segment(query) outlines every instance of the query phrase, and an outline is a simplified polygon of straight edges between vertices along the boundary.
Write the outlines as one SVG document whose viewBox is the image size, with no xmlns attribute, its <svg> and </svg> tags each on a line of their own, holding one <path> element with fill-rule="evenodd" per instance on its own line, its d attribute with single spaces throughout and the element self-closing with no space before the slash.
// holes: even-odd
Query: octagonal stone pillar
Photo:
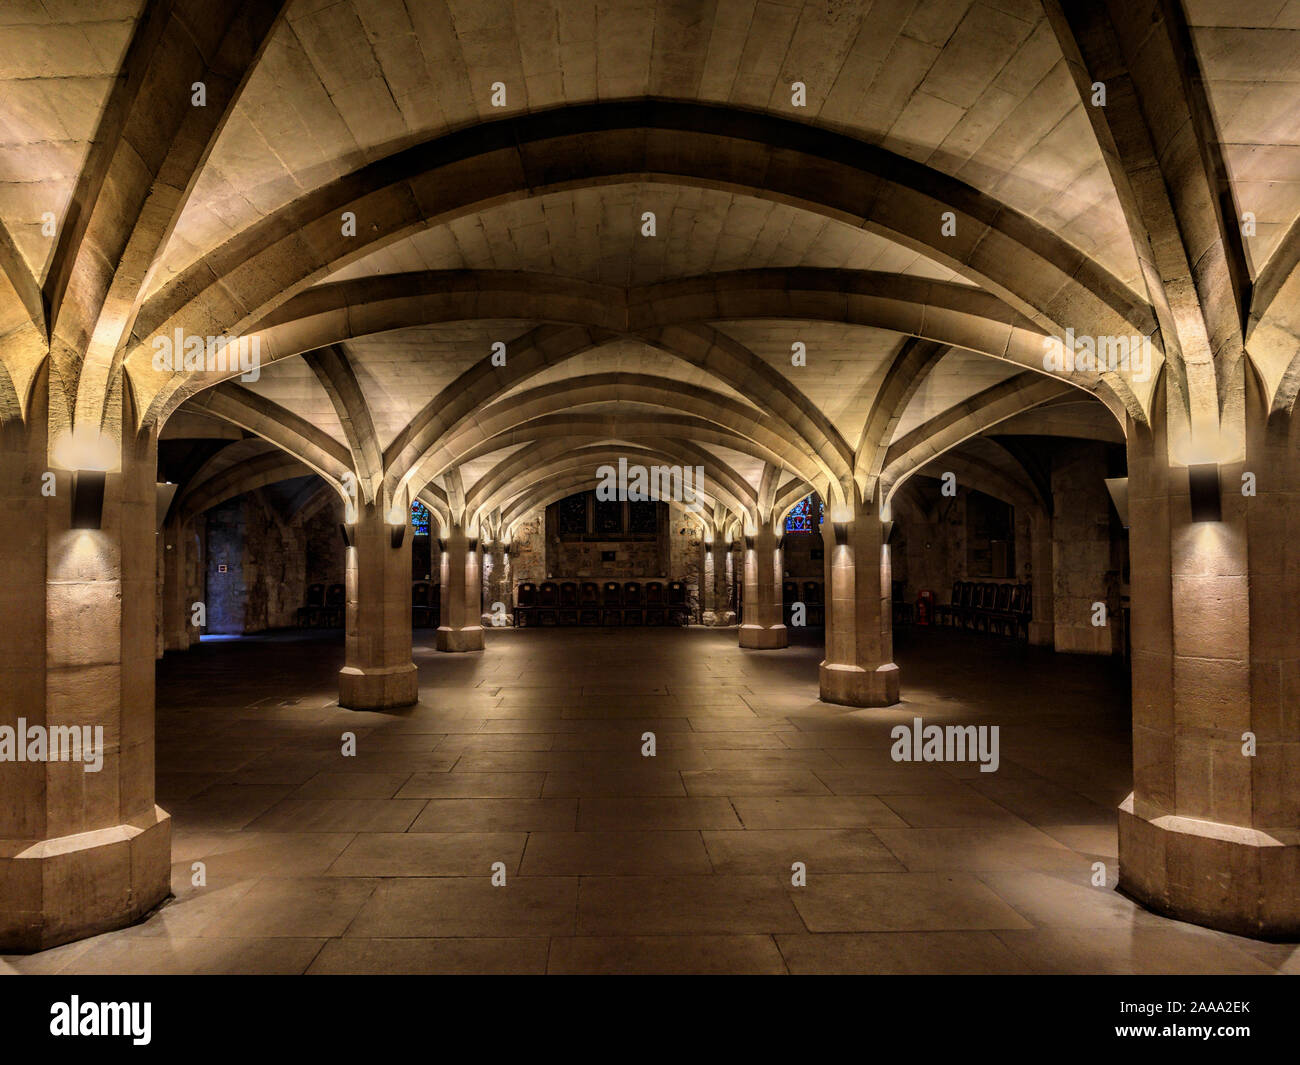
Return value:
<svg viewBox="0 0 1300 1065">
<path fill-rule="evenodd" d="M 443 544 L 441 564 L 441 621 L 436 633 L 436 649 L 448 653 L 484 650 L 482 621 L 480 545 L 476 537 L 470 537 L 464 525 L 453 525 Z"/>
<path fill-rule="evenodd" d="M 388 524 L 379 504 L 365 504 L 357 507 L 357 520 L 350 528 L 351 542 L 346 551 L 345 665 L 339 674 L 339 706 L 357 710 L 382 709 L 411 705 L 418 700 L 418 673 L 412 660 L 411 589 L 411 537 L 408 529 L 403 531 L 400 544 L 394 544 L 394 526 Z"/>
<path fill-rule="evenodd" d="M 788 634 L 784 624 L 781 596 L 782 552 L 773 521 L 769 520 L 758 527 L 753 535 L 746 533 L 744 544 L 744 585 L 743 622 L 739 629 L 739 647 L 752 649 L 778 649 L 788 646 Z"/>
<path fill-rule="evenodd" d="M 825 564 L 825 658 L 819 666 L 820 697 L 823 702 L 860 707 L 893 705 L 899 701 L 899 669 L 892 659 L 892 571 L 883 526 L 874 503 L 856 505 L 850 518 L 835 522 L 829 509 L 822 526 Z"/>
<path fill-rule="evenodd" d="M 1228 455 L 1219 467 L 1222 520 L 1192 520 L 1188 469 L 1169 456 L 1160 408 L 1151 431 L 1130 425 L 1129 480 L 1134 787 L 1119 812 L 1119 888 L 1157 912 L 1238 934 L 1276 937 L 1300 935 L 1300 624 L 1300 435 L 1296 419 L 1279 412 L 1269 421 L 1263 391 L 1252 378 L 1247 387 L 1244 458 Z M 1254 474 L 1255 496 L 1242 494 L 1244 474 Z"/>
<path fill-rule="evenodd" d="M 34 391 L 26 425 L 10 422 L 0 432 L 0 613 L 6 629 L 0 644 L 0 930 L 0 951 L 31 952 L 131 924 L 157 905 L 170 891 L 170 817 L 154 803 L 154 686 L 156 571 L 156 435 L 96 436 L 89 447 L 66 449 L 63 434 L 47 427 L 49 385 L 43 373 Z M 137 423 L 130 402 L 119 396 L 111 405 L 109 422 L 132 427 Z M 95 521 L 73 522 L 74 478 L 85 510 Z M 102 507 L 95 490 L 102 476 Z M 59 736 L 58 757 L 49 738 Z"/>
</svg>

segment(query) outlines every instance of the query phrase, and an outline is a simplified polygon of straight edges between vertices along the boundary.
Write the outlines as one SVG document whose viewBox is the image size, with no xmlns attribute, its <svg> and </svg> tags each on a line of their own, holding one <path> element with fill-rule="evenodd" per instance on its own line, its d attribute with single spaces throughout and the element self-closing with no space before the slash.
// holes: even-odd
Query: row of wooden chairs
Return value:
<svg viewBox="0 0 1300 1065">
<path fill-rule="evenodd" d="M 676 580 L 667 582 L 609 581 L 602 584 L 593 581 L 521 582 L 516 591 L 515 623 L 518 627 L 588 625 L 586 626 L 685 625 L 690 621 L 686 585 Z"/>
<path fill-rule="evenodd" d="M 935 605 L 935 624 L 945 623 L 951 626 L 1028 638 L 1028 629 L 1032 616 L 1032 585 L 957 580 L 953 584 L 950 603 Z"/>
<path fill-rule="evenodd" d="M 336 628 L 344 625 L 345 605 L 345 588 L 343 584 L 334 584 L 327 586 L 322 583 L 308 585 L 304 605 L 296 610 L 296 619 L 298 628 Z"/>
<path fill-rule="evenodd" d="M 825 623 L 823 586 L 821 582 L 811 580 L 802 582 L 787 580 L 782 583 L 782 591 L 784 622 L 788 625 L 792 624 L 795 603 L 804 603 L 804 624 L 808 626 L 821 626 Z"/>
</svg>

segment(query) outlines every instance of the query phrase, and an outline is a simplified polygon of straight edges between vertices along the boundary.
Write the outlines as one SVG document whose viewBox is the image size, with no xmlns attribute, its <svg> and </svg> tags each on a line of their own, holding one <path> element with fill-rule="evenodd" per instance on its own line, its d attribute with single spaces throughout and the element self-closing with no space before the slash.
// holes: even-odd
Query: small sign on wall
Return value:
<svg viewBox="0 0 1300 1065">
<path fill-rule="evenodd" d="M 219 574 L 227 573 L 227 569 L 228 569 L 226 564 L 218 564 L 217 570 Z"/>
</svg>

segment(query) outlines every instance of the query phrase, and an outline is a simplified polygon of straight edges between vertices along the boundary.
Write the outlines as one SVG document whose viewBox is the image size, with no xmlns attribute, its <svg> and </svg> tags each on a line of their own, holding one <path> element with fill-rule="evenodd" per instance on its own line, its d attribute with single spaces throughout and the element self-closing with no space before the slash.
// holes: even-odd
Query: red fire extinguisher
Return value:
<svg viewBox="0 0 1300 1065">
<path fill-rule="evenodd" d="M 927 626 L 932 624 L 934 601 L 934 592 L 930 590 L 921 590 L 918 595 L 916 606 L 917 615 L 916 622 L 918 626 Z"/>
</svg>

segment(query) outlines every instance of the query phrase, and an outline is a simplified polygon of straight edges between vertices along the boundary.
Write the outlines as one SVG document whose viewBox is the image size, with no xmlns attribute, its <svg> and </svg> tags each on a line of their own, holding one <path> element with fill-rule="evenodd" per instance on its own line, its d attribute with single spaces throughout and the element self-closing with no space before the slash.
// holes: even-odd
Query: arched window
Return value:
<svg viewBox="0 0 1300 1065">
<path fill-rule="evenodd" d="M 824 520 L 824 504 L 820 499 L 816 499 L 816 526 L 812 525 L 813 515 L 813 504 L 816 494 L 810 494 L 795 505 L 788 514 L 785 520 L 784 530 L 788 533 L 795 532 L 802 532 L 811 533 L 820 527 Z"/>
<path fill-rule="evenodd" d="M 430 529 L 430 513 L 427 507 L 420 501 L 416 500 L 411 502 L 411 524 L 414 536 L 428 536 Z"/>
</svg>

